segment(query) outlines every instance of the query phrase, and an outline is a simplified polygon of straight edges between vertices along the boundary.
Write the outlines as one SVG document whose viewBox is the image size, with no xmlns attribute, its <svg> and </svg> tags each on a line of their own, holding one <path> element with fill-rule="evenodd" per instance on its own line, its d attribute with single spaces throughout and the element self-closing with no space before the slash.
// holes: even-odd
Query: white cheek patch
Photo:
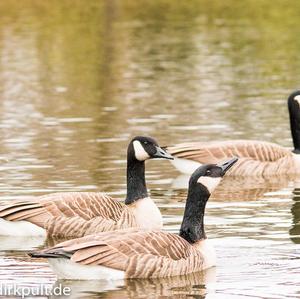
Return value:
<svg viewBox="0 0 300 299">
<path fill-rule="evenodd" d="M 294 97 L 294 100 L 298 102 L 300 106 L 300 95 L 298 95 Z"/>
<path fill-rule="evenodd" d="M 150 158 L 149 154 L 147 153 L 139 141 L 135 140 L 134 142 L 133 140 L 133 145 L 136 159 L 140 161 L 144 161 Z"/>
<path fill-rule="evenodd" d="M 197 182 L 200 183 L 206 187 L 210 193 L 212 193 L 216 187 L 217 187 L 221 180 L 221 177 L 215 177 L 201 176 L 198 180 Z"/>
</svg>

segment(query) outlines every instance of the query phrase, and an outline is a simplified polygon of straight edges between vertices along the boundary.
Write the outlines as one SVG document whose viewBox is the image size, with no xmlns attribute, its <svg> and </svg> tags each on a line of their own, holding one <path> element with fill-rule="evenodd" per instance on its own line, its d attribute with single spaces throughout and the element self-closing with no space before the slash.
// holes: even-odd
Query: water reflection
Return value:
<svg viewBox="0 0 300 299">
<path fill-rule="evenodd" d="M 193 273 L 188 275 L 182 276 L 159 279 L 134 279 L 122 281 L 71 281 L 59 280 L 55 283 L 54 287 L 60 284 L 64 287 L 70 287 L 72 291 L 72 298 L 143 298 L 149 297 L 154 298 L 186 298 L 186 296 L 193 298 L 205 298 L 208 293 L 210 295 L 206 298 L 213 298 L 211 296 L 214 292 L 213 288 L 216 278 L 216 268 L 212 268 L 202 272 Z"/>
<path fill-rule="evenodd" d="M 296 188 L 293 192 L 294 196 L 293 197 L 293 204 L 291 208 L 292 220 L 292 225 L 289 231 L 290 237 L 293 242 L 297 244 L 299 244 L 300 242 L 300 199 L 299 195 L 300 193 L 300 189 Z"/>
<path fill-rule="evenodd" d="M 41 246 L 45 243 L 45 238 L 41 236 L 42 237 L 24 237 L 18 236 L 20 237 L 10 236 L 0 236 L 1 250 L 2 251 L 29 251 L 37 248 Z"/>
</svg>

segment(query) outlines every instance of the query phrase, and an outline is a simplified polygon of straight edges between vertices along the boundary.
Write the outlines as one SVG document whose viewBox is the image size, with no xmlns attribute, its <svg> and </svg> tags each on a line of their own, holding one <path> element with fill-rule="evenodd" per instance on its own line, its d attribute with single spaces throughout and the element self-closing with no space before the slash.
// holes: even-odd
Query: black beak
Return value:
<svg viewBox="0 0 300 299">
<path fill-rule="evenodd" d="M 155 146 L 156 150 L 156 153 L 151 157 L 156 158 L 168 159 L 172 160 L 174 159 L 170 154 L 160 147 L 159 146 Z"/>
<path fill-rule="evenodd" d="M 222 169 L 223 175 L 225 175 L 225 173 L 239 160 L 237 159 L 239 158 L 235 157 L 231 159 L 226 161 L 226 162 L 218 164 L 216 165 Z"/>
</svg>

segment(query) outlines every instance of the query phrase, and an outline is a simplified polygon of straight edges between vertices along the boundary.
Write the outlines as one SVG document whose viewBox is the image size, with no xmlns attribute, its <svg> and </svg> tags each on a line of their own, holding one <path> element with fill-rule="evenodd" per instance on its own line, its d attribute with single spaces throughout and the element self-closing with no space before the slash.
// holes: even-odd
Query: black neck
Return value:
<svg viewBox="0 0 300 299">
<path fill-rule="evenodd" d="M 289 101 L 288 105 L 290 117 L 290 124 L 293 142 L 294 148 L 294 152 L 298 154 L 300 153 L 300 111 L 298 102 L 297 102 L 293 100 Z"/>
<path fill-rule="evenodd" d="M 131 143 L 128 148 L 127 159 L 127 194 L 125 202 L 125 204 L 130 204 L 138 200 L 143 198 L 148 197 L 148 194 L 146 186 L 145 177 L 145 163 L 144 161 L 140 161 L 135 158 L 134 151 L 132 143 Z"/>
<path fill-rule="evenodd" d="M 206 237 L 204 229 L 204 216 L 206 203 L 210 195 L 210 194 L 206 187 L 201 184 L 194 182 L 189 184 L 189 189 L 186 204 L 183 220 L 180 230 L 180 234 L 179 235 L 190 243 L 194 243 L 202 239 L 205 239 Z"/>
</svg>

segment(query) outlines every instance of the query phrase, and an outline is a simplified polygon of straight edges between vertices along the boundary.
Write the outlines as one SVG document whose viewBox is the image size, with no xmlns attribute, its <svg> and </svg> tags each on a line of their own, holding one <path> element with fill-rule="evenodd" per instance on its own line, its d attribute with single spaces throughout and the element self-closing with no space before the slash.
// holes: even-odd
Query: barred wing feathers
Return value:
<svg viewBox="0 0 300 299">
<path fill-rule="evenodd" d="M 150 277 L 159 277 L 181 275 L 201 270 L 203 265 L 203 257 L 200 252 L 186 241 L 177 235 L 170 233 L 159 231 L 154 231 L 148 232 L 135 229 L 114 231 L 113 233 L 109 232 L 89 236 L 64 242 L 50 249 L 43 250 L 37 254 L 43 257 L 51 256 L 64 257 L 70 256 L 71 260 L 77 263 L 88 265 L 99 265 L 119 270 L 125 271 L 126 277 L 137 277 L 141 278 Z"/>
</svg>

